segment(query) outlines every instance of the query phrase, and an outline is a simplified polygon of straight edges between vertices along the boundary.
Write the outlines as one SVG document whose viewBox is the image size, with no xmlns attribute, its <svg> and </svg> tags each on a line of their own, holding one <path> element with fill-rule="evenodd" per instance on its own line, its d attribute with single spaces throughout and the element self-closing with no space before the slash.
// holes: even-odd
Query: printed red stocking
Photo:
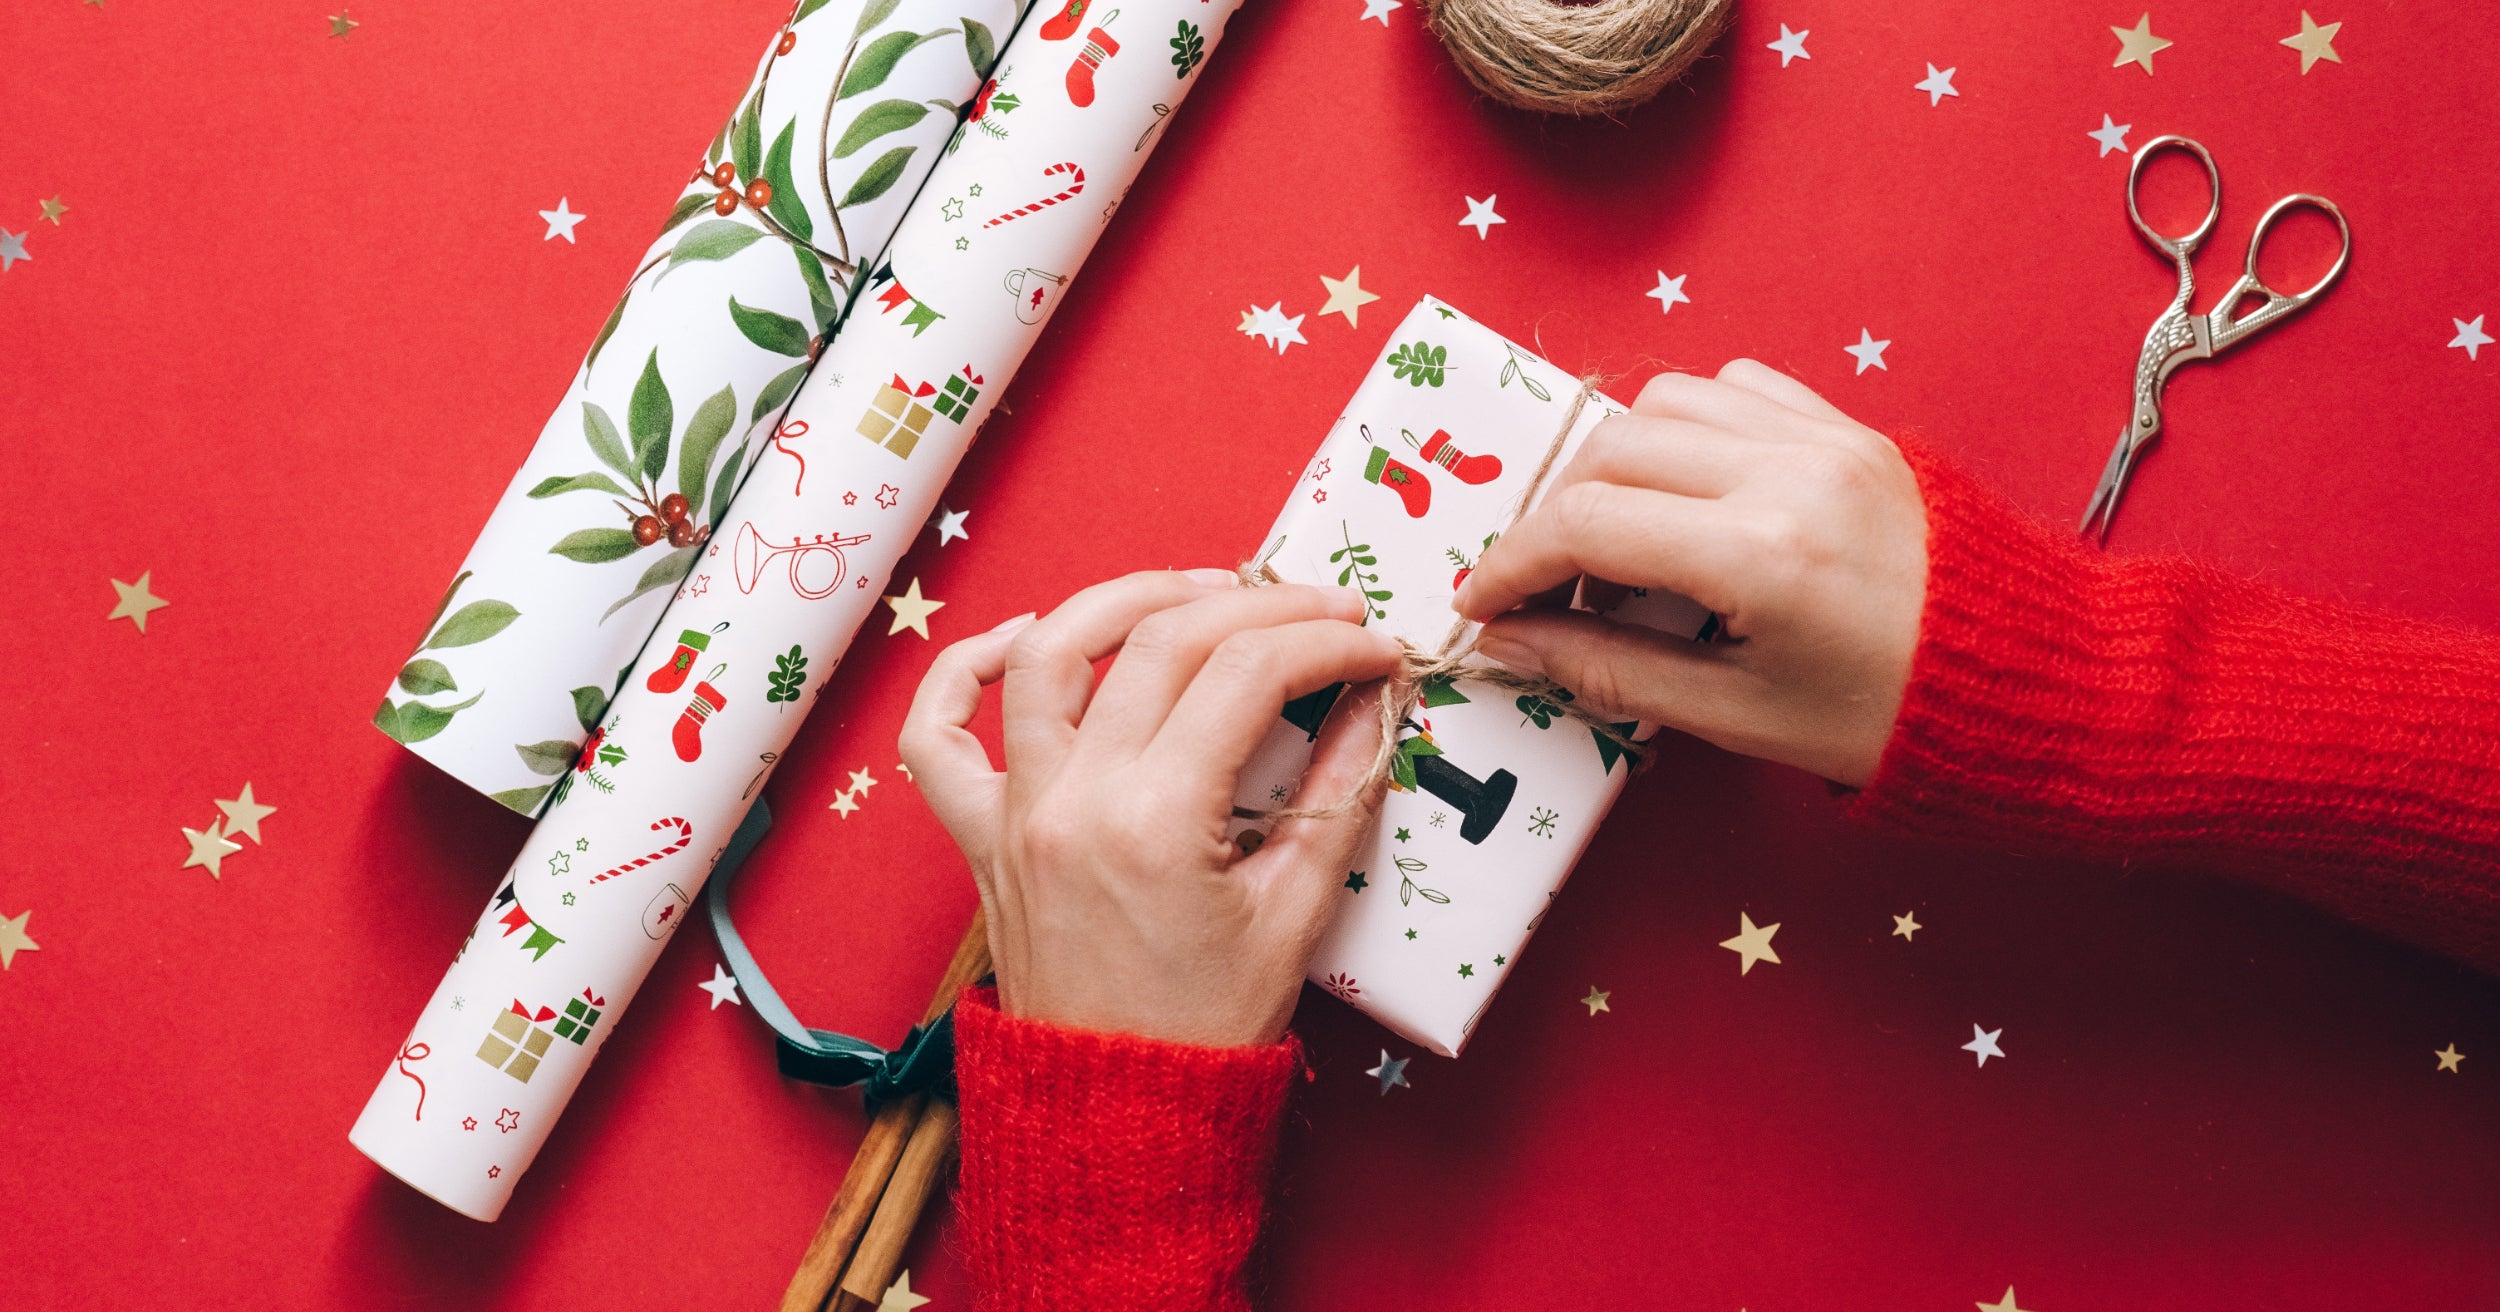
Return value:
<svg viewBox="0 0 2500 1312">
<path fill-rule="evenodd" d="M 1502 466 L 1499 457 L 1487 455 L 1470 455 L 1460 451 L 1445 430 L 1438 430 L 1421 446 L 1420 454 L 1423 461 L 1449 469 L 1462 482 L 1473 486 L 1488 483 L 1501 476 Z"/>
<path fill-rule="evenodd" d="M 1431 496 L 1430 486 L 1421 473 L 1391 457 L 1385 447 L 1374 446 L 1363 475 L 1366 481 L 1389 487 L 1399 494 L 1410 517 L 1421 518 L 1428 512 Z"/>
<path fill-rule="evenodd" d="M 1081 17 L 1088 6 L 1089 0 L 1068 0 L 1066 7 L 1043 24 L 1040 30 L 1041 39 L 1048 41 L 1062 40 L 1074 35 L 1078 28 Z"/>
<path fill-rule="evenodd" d="M 1067 74 L 1066 84 L 1071 103 L 1080 108 L 1089 106 L 1095 99 L 1094 75 L 1104 61 L 1118 53 L 1121 46 L 1102 27 L 1095 27 L 1090 32 L 1085 46 Z"/>
<path fill-rule="evenodd" d="M 645 684 L 652 692 L 664 694 L 672 693 L 682 686 L 698 654 L 708 647 L 709 634 L 690 629 L 682 631 L 674 654 L 668 663 L 652 672 Z"/>
<path fill-rule="evenodd" d="M 700 735 L 703 724 L 725 706 L 725 696 L 708 681 L 697 683 L 694 697 L 674 727 L 672 736 L 677 753 L 683 761 L 692 762 L 700 758 L 702 747 Z"/>
</svg>

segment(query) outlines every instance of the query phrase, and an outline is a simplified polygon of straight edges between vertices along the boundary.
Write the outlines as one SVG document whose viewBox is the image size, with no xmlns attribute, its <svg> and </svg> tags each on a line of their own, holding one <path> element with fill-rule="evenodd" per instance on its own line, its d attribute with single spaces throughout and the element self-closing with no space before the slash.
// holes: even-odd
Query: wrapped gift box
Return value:
<svg viewBox="0 0 2500 1312">
<path fill-rule="evenodd" d="M 1380 820 L 1345 873 L 1340 916 L 1313 963 L 1311 979 L 1418 1044 L 1455 1057 L 1637 762 L 1625 745 L 1565 711 L 1568 693 L 1528 694 L 1462 676 L 1425 685 L 1403 730 Z M 1595 425 L 1624 406 L 1429 296 L 1406 317 L 1307 468 L 1256 558 L 1285 581 L 1360 587 L 1371 605 L 1367 620 L 1429 653 L 1464 649 L 1475 632 L 1451 611 L 1452 596 L 1481 551 L 1542 494 Z M 1243 775 L 1236 805 L 1253 810 L 1334 802 L 1296 793 L 1334 689 L 1292 702 Z M 1706 610 L 1679 596 L 1636 593 L 1611 617 L 1692 638 L 1709 620 Z M 1259 841 L 1265 822 L 1236 819 L 1232 837 L 1247 850 Z M 1611 728 L 1638 741 L 1652 727 L 1627 721 Z"/>
</svg>

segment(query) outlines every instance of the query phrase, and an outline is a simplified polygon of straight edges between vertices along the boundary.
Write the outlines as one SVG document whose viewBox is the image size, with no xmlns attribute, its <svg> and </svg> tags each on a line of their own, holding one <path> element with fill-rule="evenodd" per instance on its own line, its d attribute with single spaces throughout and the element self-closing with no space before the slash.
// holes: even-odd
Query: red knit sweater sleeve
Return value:
<svg viewBox="0 0 2500 1312">
<path fill-rule="evenodd" d="M 2112 558 L 2042 529 L 1917 444 L 1904 444 L 1928 503 L 1930 564 L 1926 602 L 1909 688 L 1876 777 L 1855 805 L 1861 815 L 1899 830 L 2008 846 L 2225 871 L 2298 895 L 2358 923 L 2500 973 L 2500 637 L 2308 600 L 2174 557 Z"/>
<path fill-rule="evenodd" d="M 1248 1307 L 1242 1272 L 1257 1235 L 1289 1083 L 1301 1060 L 1295 1042 L 1223 1050 L 1062 1028 L 1002 1014 L 990 989 L 968 989 L 955 1008 L 962 1164 L 956 1202 L 960 1239 L 981 1312 L 1240 1312 Z"/>
</svg>

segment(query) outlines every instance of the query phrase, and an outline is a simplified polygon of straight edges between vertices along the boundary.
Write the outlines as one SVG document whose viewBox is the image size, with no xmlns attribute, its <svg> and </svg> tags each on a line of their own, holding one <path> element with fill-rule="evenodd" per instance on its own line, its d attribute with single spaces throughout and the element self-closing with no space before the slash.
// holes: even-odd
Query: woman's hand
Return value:
<svg viewBox="0 0 2500 1312">
<path fill-rule="evenodd" d="M 1517 669 L 1549 676 L 1601 710 L 1661 723 L 1738 752 L 1787 763 L 1850 785 L 1872 778 L 1902 701 L 1918 636 L 1927 572 L 1925 507 L 1913 473 L 1891 441 L 1845 416 L 1805 386 L 1754 361 L 1737 359 L 1712 379 L 1667 373 L 1650 381 L 1630 410 L 1599 425 L 1534 510 L 1486 550 L 1454 601 L 1463 616 L 1487 621 L 1478 650 Z M 1699 644 L 1569 609 L 1512 609 L 1580 576 L 1681 593 L 1716 611 L 1734 642 Z"/>
<path fill-rule="evenodd" d="M 1037 622 L 1025 616 L 945 649 L 924 679 L 899 740 L 917 785 L 968 858 L 985 906 L 1003 1010 L 1062 1025 L 1214 1046 L 1271 1043 L 1283 1034 L 1344 867 L 1380 796 L 1376 783 L 1344 815 L 1283 821 L 1254 855 L 1240 858 L 1224 834 L 1239 771 L 1290 700 L 1334 683 L 1384 679 L 1400 659 L 1394 640 L 1358 625 L 1363 602 L 1352 590 L 1295 586 L 1236 587 L 1229 571 L 1136 573 L 1083 591 Z M 1345 695 L 1322 734 L 1300 795 L 1326 805 L 1361 784 L 1378 745 L 1375 699 Z M 1003 680 L 1004 772 L 993 771 L 983 745 L 966 729 L 988 684 Z M 1093 663 L 1117 650 L 1118 658 L 1097 686 Z"/>
</svg>

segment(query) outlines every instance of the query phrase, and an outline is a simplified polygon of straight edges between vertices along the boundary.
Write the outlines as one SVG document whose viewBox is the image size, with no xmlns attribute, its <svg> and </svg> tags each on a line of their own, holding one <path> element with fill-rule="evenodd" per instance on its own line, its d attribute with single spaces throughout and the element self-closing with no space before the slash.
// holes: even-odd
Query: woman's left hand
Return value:
<svg viewBox="0 0 2500 1312">
<path fill-rule="evenodd" d="M 1353 590 L 1297 586 L 1235 587 L 1226 571 L 1136 573 L 1083 591 L 1037 622 L 1014 621 L 945 649 L 925 677 L 900 737 L 901 752 L 919 788 L 968 857 L 985 906 L 1003 1011 L 1060 1025 L 1220 1047 L 1272 1042 L 1282 1036 L 1345 864 L 1379 802 L 1378 780 L 1344 814 L 1286 820 L 1254 854 L 1241 858 L 1225 834 L 1239 773 L 1291 699 L 1333 684 L 1382 680 L 1400 661 L 1396 641 L 1357 624 L 1364 604 Z M 1344 695 L 1321 736 L 1300 796 L 1325 804 L 1361 786 L 1379 744 L 1374 698 Z M 983 746 L 967 729 L 988 684 L 1003 681 L 1004 772 L 994 771 Z M 1117 660 L 1096 686 L 1093 663 L 1117 650 Z"/>
</svg>

